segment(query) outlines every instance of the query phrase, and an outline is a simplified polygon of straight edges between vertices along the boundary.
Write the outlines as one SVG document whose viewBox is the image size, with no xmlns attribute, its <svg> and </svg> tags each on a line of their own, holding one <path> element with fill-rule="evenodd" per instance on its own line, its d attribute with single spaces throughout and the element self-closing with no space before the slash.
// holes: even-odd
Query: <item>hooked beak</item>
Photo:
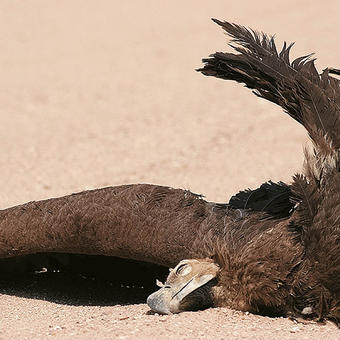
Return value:
<svg viewBox="0 0 340 340">
<path fill-rule="evenodd" d="M 202 309 L 204 307 L 208 307 L 211 301 L 210 289 L 201 289 L 199 294 L 194 294 L 190 299 L 188 296 L 195 291 L 204 286 L 215 278 L 219 269 L 218 266 L 210 261 L 204 260 L 184 260 L 179 263 L 170 273 L 165 284 L 157 291 L 150 295 L 147 299 L 148 306 L 154 311 L 161 314 L 165 314 L 178 313 L 184 310 Z"/>
</svg>

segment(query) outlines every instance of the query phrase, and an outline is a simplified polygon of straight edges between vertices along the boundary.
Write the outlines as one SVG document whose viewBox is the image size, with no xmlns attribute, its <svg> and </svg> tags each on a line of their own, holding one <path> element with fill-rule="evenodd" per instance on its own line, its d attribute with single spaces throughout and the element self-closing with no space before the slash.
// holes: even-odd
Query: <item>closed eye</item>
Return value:
<svg viewBox="0 0 340 340">
<path fill-rule="evenodd" d="M 181 264 L 176 270 L 176 274 L 180 274 L 182 270 L 187 264 Z"/>
<path fill-rule="evenodd" d="M 191 272 L 192 268 L 189 264 L 182 264 L 176 269 L 176 273 L 177 275 L 181 275 L 183 276 L 189 274 Z"/>
</svg>

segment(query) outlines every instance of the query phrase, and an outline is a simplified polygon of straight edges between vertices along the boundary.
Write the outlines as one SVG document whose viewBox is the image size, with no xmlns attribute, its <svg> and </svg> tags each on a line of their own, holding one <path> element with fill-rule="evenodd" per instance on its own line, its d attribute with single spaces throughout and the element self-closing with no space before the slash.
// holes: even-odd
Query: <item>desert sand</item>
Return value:
<svg viewBox="0 0 340 340">
<path fill-rule="evenodd" d="M 152 183 L 187 189 L 205 195 L 208 200 L 226 202 L 232 194 L 249 187 L 254 188 L 268 180 L 289 182 L 292 175 L 302 169 L 303 149 L 308 139 L 302 128 L 273 105 L 257 98 L 241 85 L 205 77 L 195 71 L 201 64 L 202 58 L 217 50 L 229 50 L 226 38 L 218 26 L 209 21 L 211 17 L 228 20 L 276 35 L 278 44 L 284 41 L 296 41 L 293 57 L 317 51 L 317 67 L 321 70 L 328 66 L 339 67 L 340 42 L 340 4 L 338 0 L 314 1 L 224 1 L 178 0 L 162 2 L 154 0 L 126 1 L 48 0 L 2 0 L 0 4 L 0 118 L 0 138 L 2 149 L 0 156 L 0 209 L 28 201 L 60 196 L 87 189 L 130 183 Z M 165 316 L 150 314 L 145 301 L 148 292 L 139 288 L 115 287 L 64 277 L 39 279 L 30 277 L 23 280 L 0 284 L 0 339 L 214 339 L 340 339 L 340 333 L 334 324 L 298 323 L 288 319 L 257 316 L 223 308 Z"/>
</svg>

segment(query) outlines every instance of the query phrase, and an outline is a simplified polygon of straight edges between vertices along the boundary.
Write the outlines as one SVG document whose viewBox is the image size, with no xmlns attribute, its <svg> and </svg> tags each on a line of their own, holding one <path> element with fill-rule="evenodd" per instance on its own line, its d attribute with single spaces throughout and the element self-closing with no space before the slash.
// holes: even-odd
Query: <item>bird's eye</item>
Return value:
<svg viewBox="0 0 340 340">
<path fill-rule="evenodd" d="M 181 264 L 176 270 L 176 274 L 179 275 L 183 276 L 188 274 L 190 273 L 192 269 L 190 265 L 188 264 Z"/>
</svg>

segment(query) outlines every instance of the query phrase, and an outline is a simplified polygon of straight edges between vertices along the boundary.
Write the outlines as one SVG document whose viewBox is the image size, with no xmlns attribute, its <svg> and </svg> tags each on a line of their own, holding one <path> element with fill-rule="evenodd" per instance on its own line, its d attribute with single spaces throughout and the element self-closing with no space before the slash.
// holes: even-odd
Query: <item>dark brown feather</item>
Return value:
<svg viewBox="0 0 340 340">
<path fill-rule="evenodd" d="M 329 73 L 336 74 L 336 75 L 340 75 L 340 69 L 330 68 L 329 69 Z"/>
<path fill-rule="evenodd" d="M 247 189 L 238 193 L 230 198 L 229 203 L 230 206 L 235 209 L 247 209 L 253 211 L 265 212 L 271 218 L 281 218 L 289 216 L 295 204 L 291 200 L 291 195 L 292 195 L 290 187 L 286 184 L 282 182 L 276 183 L 270 181 L 265 183 L 264 183 L 258 188 L 254 190 Z"/>
</svg>

